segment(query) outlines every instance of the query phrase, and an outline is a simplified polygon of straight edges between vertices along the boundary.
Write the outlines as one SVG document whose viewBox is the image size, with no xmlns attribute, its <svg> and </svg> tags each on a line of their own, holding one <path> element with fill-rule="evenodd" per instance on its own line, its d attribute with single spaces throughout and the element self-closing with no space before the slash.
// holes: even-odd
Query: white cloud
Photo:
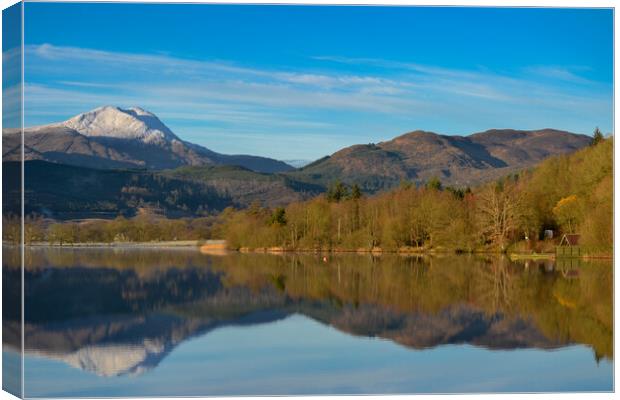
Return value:
<svg viewBox="0 0 620 400">
<path fill-rule="evenodd" d="M 186 134 L 208 147 L 214 135 L 208 134 L 203 141 L 197 140 L 201 131 L 266 135 L 274 139 L 295 135 L 307 138 L 310 132 L 325 137 L 325 141 L 309 141 L 306 147 L 317 156 L 325 153 L 313 147 L 313 142 L 325 146 L 334 135 L 341 134 L 356 142 L 354 135 L 365 138 L 395 136 L 405 130 L 421 128 L 447 133 L 467 134 L 472 131 L 501 126 L 518 128 L 551 126 L 578 131 L 589 125 L 602 125 L 611 120 L 611 86 L 585 80 L 577 75 L 578 69 L 538 66 L 510 75 L 484 70 L 467 71 L 405 62 L 369 58 L 313 57 L 320 68 L 293 69 L 286 64 L 278 68 L 263 68 L 237 64 L 229 61 L 184 59 L 162 54 L 134 54 L 42 44 L 26 46 L 25 63 L 28 80 L 25 96 L 27 124 L 52 122 L 101 105 L 141 106 L 155 112 L 182 137 Z M 274 156 L 283 149 L 264 144 L 264 148 L 248 147 L 247 151 Z M 299 158 L 313 158 L 299 153 Z M 259 140 L 250 146 L 261 145 Z"/>
<path fill-rule="evenodd" d="M 593 85 L 597 83 L 578 75 L 576 71 L 582 71 L 588 68 L 583 67 L 571 67 L 549 66 L 532 66 L 525 69 L 525 73 L 547 78 L 575 83 L 589 85 Z"/>
</svg>

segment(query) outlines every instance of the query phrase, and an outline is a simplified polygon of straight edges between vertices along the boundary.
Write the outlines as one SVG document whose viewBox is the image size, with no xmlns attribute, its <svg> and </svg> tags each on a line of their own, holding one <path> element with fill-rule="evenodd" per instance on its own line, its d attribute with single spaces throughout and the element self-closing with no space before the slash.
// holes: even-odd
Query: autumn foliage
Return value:
<svg viewBox="0 0 620 400">
<path fill-rule="evenodd" d="M 350 190 L 340 182 L 326 194 L 304 202 L 291 203 L 284 209 L 271 210 L 256 204 L 248 209 L 236 211 L 229 208 L 222 216 L 221 233 L 233 248 L 279 248 L 293 250 L 370 250 L 397 251 L 448 250 L 461 251 L 494 250 L 505 251 L 517 243 L 525 244 L 525 249 L 535 249 L 545 230 L 553 230 L 557 239 L 560 233 L 581 233 L 584 246 L 594 253 L 610 253 L 612 248 L 613 176 L 612 139 L 605 139 L 594 145 L 571 155 L 550 158 L 531 170 L 509 175 L 497 181 L 469 190 L 444 188 L 439 184 L 417 187 L 406 182 L 396 189 L 370 197 L 345 196 Z M 274 219 L 285 223 L 273 224 Z"/>
</svg>

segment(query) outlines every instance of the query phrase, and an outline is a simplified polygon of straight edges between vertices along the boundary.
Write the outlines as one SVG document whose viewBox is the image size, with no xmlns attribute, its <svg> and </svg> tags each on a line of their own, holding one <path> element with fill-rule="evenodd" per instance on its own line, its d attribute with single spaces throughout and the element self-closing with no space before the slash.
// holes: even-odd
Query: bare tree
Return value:
<svg viewBox="0 0 620 400">
<path fill-rule="evenodd" d="M 476 204 L 480 234 L 487 240 L 500 247 L 501 250 L 505 250 L 510 235 L 517 227 L 517 223 L 519 219 L 520 201 L 520 197 L 515 185 L 511 183 L 505 184 L 499 183 L 496 185 L 490 185 L 481 191 L 476 198 Z"/>
</svg>

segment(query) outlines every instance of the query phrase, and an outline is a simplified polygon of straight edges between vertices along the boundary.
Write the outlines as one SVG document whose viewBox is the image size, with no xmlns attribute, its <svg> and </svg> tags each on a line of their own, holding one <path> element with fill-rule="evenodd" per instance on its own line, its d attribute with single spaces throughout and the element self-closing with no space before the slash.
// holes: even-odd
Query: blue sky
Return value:
<svg viewBox="0 0 620 400">
<path fill-rule="evenodd" d="M 612 11 L 608 9 L 554 9 L 291 6 L 25 3 L 25 82 L 26 126 L 59 121 L 101 105 L 140 106 L 157 114 L 179 137 L 224 153 L 248 153 L 284 159 L 315 159 L 351 144 L 377 142 L 417 129 L 464 135 L 492 128 L 534 129 L 548 127 L 590 134 L 596 125 L 606 132 L 612 132 L 613 70 Z"/>
</svg>

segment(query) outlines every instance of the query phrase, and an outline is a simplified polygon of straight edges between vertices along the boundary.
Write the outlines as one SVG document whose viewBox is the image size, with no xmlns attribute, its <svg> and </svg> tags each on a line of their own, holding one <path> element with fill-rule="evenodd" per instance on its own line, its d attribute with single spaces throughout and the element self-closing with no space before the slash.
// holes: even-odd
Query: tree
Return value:
<svg viewBox="0 0 620 400">
<path fill-rule="evenodd" d="M 344 199 L 348 196 L 348 190 L 347 186 L 338 180 L 329 187 L 327 191 L 326 196 L 327 200 L 331 202 L 339 202 Z"/>
<path fill-rule="evenodd" d="M 72 223 L 55 223 L 50 226 L 49 231 L 48 237 L 50 242 L 55 243 L 62 245 L 65 243 L 74 243 L 77 236 L 76 233 L 76 224 Z"/>
<path fill-rule="evenodd" d="M 362 196 L 362 194 L 359 186 L 357 185 L 359 184 L 354 184 L 351 189 L 350 196 L 350 198 L 355 200 L 361 198 Z"/>
<path fill-rule="evenodd" d="M 446 187 L 446 189 L 449 193 L 451 193 L 456 198 L 460 200 L 464 199 L 465 195 L 468 193 L 465 189 L 459 188 L 455 188 L 451 186 Z M 471 191 L 468 187 L 467 189 L 471 192 Z"/>
<path fill-rule="evenodd" d="M 517 223 L 520 219 L 520 196 L 516 189 L 515 185 L 501 181 L 493 185 L 489 185 L 476 196 L 476 206 L 478 212 L 480 231 L 482 236 L 499 246 L 501 250 L 505 250 L 510 233 L 517 228 Z"/>
<path fill-rule="evenodd" d="M 281 207 L 277 207 L 273 212 L 270 220 L 270 224 L 284 226 L 287 222 L 285 209 Z"/>
<path fill-rule="evenodd" d="M 249 207 L 247 209 L 248 214 L 253 215 L 255 216 L 260 214 L 262 208 L 261 206 L 261 202 L 258 200 L 253 200 Z"/>
<path fill-rule="evenodd" d="M 596 145 L 605 139 L 602 133 L 598 127 L 596 127 L 593 134 L 593 138 L 591 142 L 592 147 L 593 146 Z"/>
<path fill-rule="evenodd" d="M 13 243 L 21 243 L 21 218 L 14 214 L 8 214 L 7 216 L 3 215 L 3 240 L 9 241 Z"/>
<path fill-rule="evenodd" d="M 34 241 L 38 241 L 43 240 L 44 236 L 44 232 L 42 227 L 43 223 L 43 218 L 39 215 L 33 214 L 35 215 L 27 215 L 24 219 L 24 241 L 28 244 Z"/>
<path fill-rule="evenodd" d="M 439 191 L 442 190 L 442 184 L 439 178 L 435 177 L 433 177 L 427 182 L 426 186 L 428 189 L 439 190 Z"/>
<path fill-rule="evenodd" d="M 581 212 L 578 199 L 576 195 L 570 195 L 559 200 L 556 205 L 552 210 L 553 213 L 559 224 L 567 228 L 569 233 L 573 233 Z"/>
<path fill-rule="evenodd" d="M 450 223 L 456 212 L 455 200 L 451 194 L 440 191 L 434 186 L 432 190 L 422 191 L 417 203 L 414 213 L 419 214 L 417 218 L 416 225 L 421 229 L 422 235 L 421 240 L 431 247 L 440 244 L 441 240 L 438 240 L 445 229 Z"/>
</svg>

